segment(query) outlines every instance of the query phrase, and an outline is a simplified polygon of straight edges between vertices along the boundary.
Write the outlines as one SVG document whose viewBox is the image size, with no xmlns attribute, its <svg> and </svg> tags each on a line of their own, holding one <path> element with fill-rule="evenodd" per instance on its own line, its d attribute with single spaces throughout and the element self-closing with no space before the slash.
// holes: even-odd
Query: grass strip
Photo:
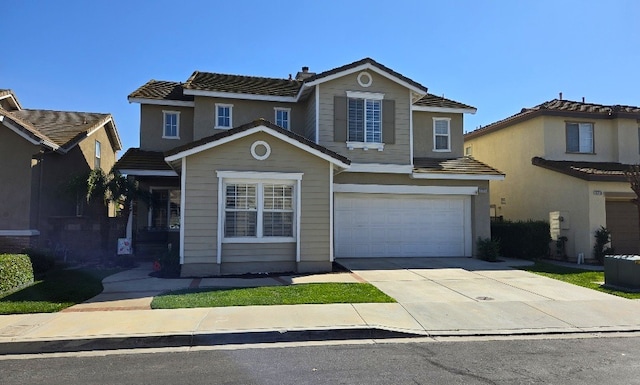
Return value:
<svg viewBox="0 0 640 385">
<path fill-rule="evenodd" d="M 556 265 L 537 261 L 534 265 L 530 266 L 518 267 L 521 269 L 533 273 L 576 285 L 618 296 L 630 299 L 640 299 L 640 293 L 634 293 L 611 289 L 603 287 L 601 283 L 604 282 L 604 272 L 600 271 L 593 271 Z"/>
<path fill-rule="evenodd" d="M 100 293 L 103 289 L 101 281 L 106 277 L 122 270 L 120 269 L 69 269 L 67 270 L 53 270 L 46 273 L 42 278 L 26 288 L 0 297 L 0 314 L 11 314 L 44 313 L 56 312 L 89 299 Z"/>
<path fill-rule="evenodd" d="M 171 309 L 182 308 L 271 305 L 308 304 L 355 303 L 392 303 L 396 301 L 379 290 L 374 286 L 366 283 L 312 283 L 283 286 L 272 286 L 248 288 L 215 288 L 187 289 L 170 292 L 154 298 L 150 306 L 154 309 Z"/>
</svg>

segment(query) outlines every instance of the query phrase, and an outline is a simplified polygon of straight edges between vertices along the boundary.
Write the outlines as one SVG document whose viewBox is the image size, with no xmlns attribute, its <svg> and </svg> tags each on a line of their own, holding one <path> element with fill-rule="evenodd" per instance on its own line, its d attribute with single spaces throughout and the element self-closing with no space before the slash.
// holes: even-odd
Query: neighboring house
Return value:
<svg viewBox="0 0 640 385">
<path fill-rule="evenodd" d="M 612 244 L 617 253 L 639 253 L 638 211 L 633 201 L 635 197 L 623 173 L 630 165 L 640 163 L 639 131 L 640 107 L 614 105 L 610 106 L 564 100 L 560 97 L 531 108 L 526 108 L 515 115 L 465 134 L 465 152 L 506 172 L 508 176 L 506 181 L 491 186 L 491 205 L 495 215 L 511 220 L 550 220 L 552 239 L 567 236 L 567 255 L 574 260 L 580 252 L 587 258 L 591 258 L 595 231 L 604 226 L 611 231 Z"/>
<path fill-rule="evenodd" d="M 280 79 L 212 73 L 195 71 L 185 83 L 151 80 L 129 95 L 129 101 L 141 104 L 140 148 L 128 149 L 116 166 L 120 171 L 134 177 L 154 194 L 156 203 L 149 209 L 140 204 L 133 219 L 134 248 L 151 239 L 166 241 L 179 251 L 183 276 L 195 276 L 273 271 L 329 271 L 334 258 L 359 257 L 395 257 L 472 256 L 476 238 L 490 236 L 488 181 L 504 179 L 503 173 L 463 155 L 463 114 L 477 111 L 473 107 L 428 93 L 426 87 L 368 58 L 321 73 L 311 73 L 306 66 L 294 78 Z"/>
<path fill-rule="evenodd" d="M 4 165 L 0 169 L 0 197 L 0 252 L 19 251 L 26 247 L 56 247 L 69 248 L 68 241 L 80 242 L 78 235 L 87 226 L 99 232 L 94 215 L 101 211 L 86 205 L 84 194 L 75 194 L 69 191 L 73 177 L 87 174 L 92 169 L 100 167 L 108 172 L 115 163 L 116 151 L 122 148 L 116 127 L 110 114 L 24 109 L 11 90 L 0 90 L 0 163 Z"/>
</svg>

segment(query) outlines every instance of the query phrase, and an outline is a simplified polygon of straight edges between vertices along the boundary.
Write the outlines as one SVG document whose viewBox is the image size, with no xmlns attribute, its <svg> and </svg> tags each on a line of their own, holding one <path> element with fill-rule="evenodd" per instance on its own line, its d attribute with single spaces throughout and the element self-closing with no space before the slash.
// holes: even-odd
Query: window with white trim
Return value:
<svg viewBox="0 0 640 385">
<path fill-rule="evenodd" d="M 275 124 L 285 129 L 290 130 L 290 108 L 282 108 L 276 107 L 274 108 L 275 112 Z"/>
<path fill-rule="evenodd" d="M 178 189 L 155 188 L 151 190 L 152 205 L 149 211 L 148 225 L 150 229 L 159 230 L 178 230 L 180 227 L 180 213 L 181 191 Z"/>
<path fill-rule="evenodd" d="M 179 139 L 179 120 L 180 112 L 176 111 L 163 111 L 163 138 L 172 139 Z"/>
<path fill-rule="evenodd" d="M 97 139 L 95 142 L 95 152 L 94 165 L 94 169 L 100 169 L 101 167 L 101 144 Z"/>
<path fill-rule="evenodd" d="M 446 152 L 451 151 L 450 144 L 451 140 L 450 135 L 450 118 L 433 118 L 433 150 L 439 152 Z"/>
<path fill-rule="evenodd" d="M 232 116 L 233 104 L 223 104 L 215 103 L 215 127 L 213 128 L 227 129 L 232 127 Z"/>
<path fill-rule="evenodd" d="M 593 123 L 566 122 L 566 151 L 570 153 L 594 153 L 594 136 Z"/>
<path fill-rule="evenodd" d="M 382 143 L 382 100 L 378 99 L 370 99 L 349 97 L 347 108 L 348 119 L 347 128 L 347 138 L 348 142 Z"/>
<path fill-rule="evenodd" d="M 274 237 L 287 238 L 294 238 L 294 220 L 295 216 L 294 203 L 294 182 L 268 182 L 234 183 L 226 182 L 225 187 L 224 238 L 231 238 L 243 237 L 262 238 Z"/>
</svg>

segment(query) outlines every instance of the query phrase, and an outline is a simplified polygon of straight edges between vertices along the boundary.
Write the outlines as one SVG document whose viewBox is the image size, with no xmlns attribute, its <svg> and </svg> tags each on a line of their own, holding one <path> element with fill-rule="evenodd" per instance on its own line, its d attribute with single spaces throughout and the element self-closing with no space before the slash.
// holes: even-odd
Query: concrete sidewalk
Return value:
<svg viewBox="0 0 640 385">
<path fill-rule="evenodd" d="M 96 350 L 121 348 L 210 345 L 235 343 L 430 336 L 458 336 L 640 331 L 640 302 L 612 296 L 511 268 L 517 261 L 493 264 L 469 258 L 431 258 L 427 259 L 361 259 L 341 260 L 353 273 L 349 273 L 253 278 L 162 279 L 149 277 L 150 265 L 119 273 L 104 280 L 105 290 L 97 297 L 59 313 L 45 314 L 0 316 L 0 354 Z M 189 287 L 230 287 L 292 284 L 308 282 L 357 282 L 368 281 L 396 299 L 399 303 L 261 306 L 162 310 L 148 310 L 152 296 L 165 291 Z"/>
</svg>

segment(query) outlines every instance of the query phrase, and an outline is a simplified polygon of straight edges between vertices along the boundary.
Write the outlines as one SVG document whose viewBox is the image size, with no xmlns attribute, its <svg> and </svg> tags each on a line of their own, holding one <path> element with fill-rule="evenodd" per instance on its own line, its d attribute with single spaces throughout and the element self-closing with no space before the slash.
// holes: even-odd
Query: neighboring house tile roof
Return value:
<svg viewBox="0 0 640 385">
<path fill-rule="evenodd" d="M 44 110 L 24 109 L 17 111 L 7 111 L 0 108 L 0 115 L 4 116 L 14 122 L 26 134 L 35 139 L 43 140 L 65 150 L 69 150 L 83 139 L 93 130 L 103 125 L 110 120 L 113 122 L 111 114 Z M 111 135 L 116 150 L 121 149 L 121 142 L 114 125 L 112 132 L 107 134 Z"/>
<path fill-rule="evenodd" d="M 173 155 L 234 135 L 258 126 L 265 126 L 301 143 L 336 159 L 346 164 L 352 163 L 349 159 L 341 155 L 290 131 L 284 129 L 264 119 L 258 119 L 251 122 L 201 139 L 175 148 L 164 153 L 166 157 Z"/>
<path fill-rule="evenodd" d="M 195 71 L 184 85 L 184 89 L 232 93 L 292 97 L 296 97 L 300 89 L 302 82 L 294 80 L 260 77 L 225 74 L 214 73 Z"/>
<path fill-rule="evenodd" d="M 128 97 L 131 98 L 157 99 L 162 100 L 194 101 L 194 97 L 191 95 L 183 95 L 183 83 L 177 82 L 154 80 L 153 79 L 148 82 L 130 94 Z"/>
<path fill-rule="evenodd" d="M 562 116 L 580 118 L 607 119 L 624 118 L 640 119 L 640 107 L 619 105 L 605 105 L 572 101 L 566 100 L 554 99 L 531 108 L 524 108 L 518 113 L 465 134 L 465 139 L 471 139 L 532 118 L 539 116 Z"/>
<path fill-rule="evenodd" d="M 163 152 L 157 151 L 149 151 L 141 150 L 138 148 L 129 148 L 116 163 L 114 167 L 119 170 L 147 170 L 170 171 L 173 169 L 164 161 L 165 156 Z"/>
<path fill-rule="evenodd" d="M 504 175 L 504 173 L 470 157 L 462 157 L 458 158 L 447 159 L 431 158 L 414 158 L 414 173 L 431 173 L 454 174 L 492 175 Z"/>
<path fill-rule="evenodd" d="M 471 109 L 475 110 L 476 108 L 453 100 L 431 94 L 428 94 L 423 97 L 414 103 L 415 106 L 434 107 L 448 108 L 463 109 Z"/>
<path fill-rule="evenodd" d="M 549 160 L 539 157 L 534 157 L 531 161 L 533 165 L 581 179 L 589 181 L 599 181 L 622 182 L 627 182 L 625 172 L 630 169 L 631 165 L 614 162 L 589 162 L 567 161 L 557 161 Z"/>
</svg>

